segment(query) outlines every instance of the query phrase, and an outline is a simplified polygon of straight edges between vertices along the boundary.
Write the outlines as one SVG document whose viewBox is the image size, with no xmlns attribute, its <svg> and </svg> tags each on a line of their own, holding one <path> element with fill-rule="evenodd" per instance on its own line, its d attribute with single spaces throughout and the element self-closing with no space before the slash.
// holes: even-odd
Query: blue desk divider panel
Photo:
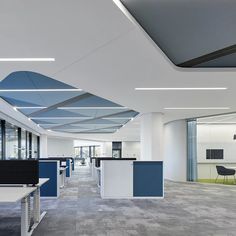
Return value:
<svg viewBox="0 0 236 236">
<path fill-rule="evenodd" d="M 139 161 L 133 163 L 133 193 L 134 197 L 163 197 L 163 162 L 161 161 Z"/>
<path fill-rule="evenodd" d="M 58 183 L 59 179 L 58 178 L 58 173 L 59 163 L 56 161 L 39 161 L 39 177 L 42 178 L 49 178 L 49 181 L 43 185 L 40 189 L 40 195 L 46 197 L 57 197 L 59 196 Z"/>
<path fill-rule="evenodd" d="M 71 169 L 70 161 L 72 160 L 68 159 L 66 161 L 66 165 L 68 168 L 66 170 L 66 177 L 70 177 L 70 167 Z"/>
</svg>

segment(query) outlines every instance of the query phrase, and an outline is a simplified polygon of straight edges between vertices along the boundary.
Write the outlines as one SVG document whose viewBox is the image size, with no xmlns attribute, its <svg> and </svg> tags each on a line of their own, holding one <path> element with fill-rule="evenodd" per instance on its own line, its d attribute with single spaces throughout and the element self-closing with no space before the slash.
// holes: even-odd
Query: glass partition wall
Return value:
<svg viewBox="0 0 236 236">
<path fill-rule="evenodd" d="M 34 159 L 40 158 L 39 157 L 39 143 L 40 137 L 20 127 L 18 127 L 4 120 L 0 120 L 1 121 L 0 130 L 0 160 L 29 159 L 33 158 Z"/>
<path fill-rule="evenodd" d="M 198 181 L 208 183 L 227 184 L 229 185 L 236 184 L 235 178 L 236 164 L 236 114 L 224 114 L 226 115 L 215 116 L 197 119 L 197 159 Z"/>
<path fill-rule="evenodd" d="M 5 159 L 7 160 L 14 159 L 18 159 L 18 128 L 15 126 L 7 122 L 6 123 L 5 127 L 6 143 L 6 154 Z"/>
</svg>

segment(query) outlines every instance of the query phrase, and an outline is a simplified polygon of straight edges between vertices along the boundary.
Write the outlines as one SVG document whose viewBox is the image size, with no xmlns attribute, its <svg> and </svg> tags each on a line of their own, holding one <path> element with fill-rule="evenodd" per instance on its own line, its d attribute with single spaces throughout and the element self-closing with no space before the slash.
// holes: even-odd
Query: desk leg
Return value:
<svg viewBox="0 0 236 236">
<path fill-rule="evenodd" d="M 63 179 L 63 188 L 65 185 L 65 176 L 66 178 L 65 174 L 66 176 L 66 171 L 64 170 L 62 174 L 63 176 L 62 175 Z"/>
<path fill-rule="evenodd" d="M 21 201 L 21 236 L 28 236 L 29 234 L 30 218 L 31 220 L 30 213 L 30 196 L 28 196 L 24 198 Z"/>
<path fill-rule="evenodd" d="M 42 212 L 44 213 L 40 214 L 41 211 L 40 206 L 40 189 L 38 186 L 37 189 L 34 191 L 33 196 L 33 217 L 34 223 L 31 228 L 31 232 L 30 230 L 29 235 L 32 235 L 33 232 L 35 228 L 36 228 L 43 218 L 45 216 L 46 212 Z"/>
<path fill-rule="evenodd" d="M 33 202 L 34 216 L 33 214 L 34 223 L 39 223 L 40 219 L 40 188 L 38 188 L 34 191 L 33 198 Z"/>
</svg>

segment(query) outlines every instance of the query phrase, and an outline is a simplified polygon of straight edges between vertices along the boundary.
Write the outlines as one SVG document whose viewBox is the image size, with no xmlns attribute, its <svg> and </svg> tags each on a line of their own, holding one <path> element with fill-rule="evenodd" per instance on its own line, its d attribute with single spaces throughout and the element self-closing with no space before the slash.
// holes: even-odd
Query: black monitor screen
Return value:
<svg viewBox="0 0 236 236">
<path fill-rule="evenodd" d="M 207 149 L 206 152 L 206 159 L 223 159 L 224 157 L 224 150 L 222 149 Z"/>
</svg>

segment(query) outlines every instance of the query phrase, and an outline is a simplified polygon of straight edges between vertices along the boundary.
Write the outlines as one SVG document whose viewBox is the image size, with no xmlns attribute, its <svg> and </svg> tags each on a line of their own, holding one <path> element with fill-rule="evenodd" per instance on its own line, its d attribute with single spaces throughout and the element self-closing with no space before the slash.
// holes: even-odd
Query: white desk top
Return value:
<svg viewBox="0 0 236 236">
<path fill-rule="evenodd" d="M 60 170 L 63 171 L 67 169 L 69 167 L 60 167 Z"/>
<path fill-rule="evenodd" d="M 23 198 L 27 196 L 36 190 L 36 187 L 0 187 L 0 203 L 14 203 L 19 201 Z M 50 179 L 46 178 L 40 178 L 39 181 L 40 182 L 36 185 L 40 187 Z"/>
<path fill-rule="evenodd" d="M 36 187 L 0 187 L 0 203 L 14 203 L 20 201 L 20 200 L 36 190 Z"/>
<path fill-rule="evenodd" d="M 39 178 L 39 183 L 36 185 L 40 187 L 48 181 L 49 181 L 49 178 Z"/>
</svg>

